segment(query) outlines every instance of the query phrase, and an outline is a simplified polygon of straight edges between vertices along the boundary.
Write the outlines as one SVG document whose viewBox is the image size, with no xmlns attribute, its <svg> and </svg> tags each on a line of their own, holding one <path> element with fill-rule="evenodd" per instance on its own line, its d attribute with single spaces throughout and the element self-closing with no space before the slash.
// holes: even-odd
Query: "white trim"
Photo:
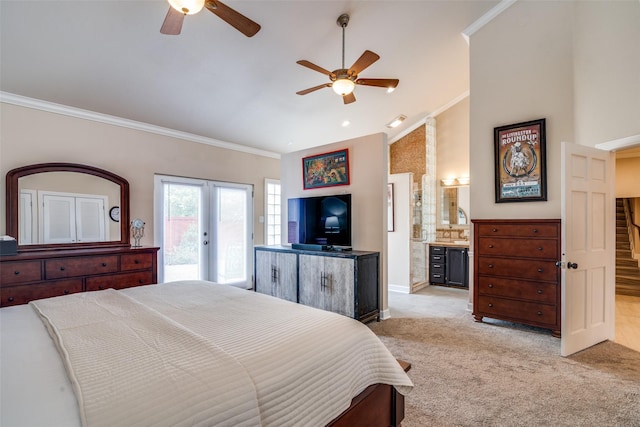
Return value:
<svg viewBox="0 0 640 427">
<path fill-rule="evenodd" d="M 390 145 L 412 132 L 419 127 L 426 124 L 426 119 L 431 117 L 435 117 L 443 112 L 447 110 L 468 97 L 469 97 L 470 93 L 469 91 L 465 91 L 465 92 L 455 98 L 447 103 L 438 108 L 408 128 L 404 130 L 391 139 L 388 143 Z"/>
<path fill-rule="evenodd" d="M 405 294 L 409 294 L 411 292 L 410 291 L 409 287 L 404 286 L 400 285 L 388 284 L 388 291 L 392 292 L 396 292 Z"/>
<path fill-rule="evenodd" d="M 36 99 L 1 91 L 0 92 L 0 102 L 44 111 L 48 112 L 107 124 L 141 131 L 208 145 L 220 148 L 253 154 L 271 158 L 280 159 L 280 154 L 228 142 L 154 125 L 105 114 L 95 112 Z"/>
<path fill-rule="evenodd" d="M 380 311 L 380 320 L 386 320 L 390 318 L 391 318 L 390 311 L 389 309 L 385 309 Z"/>
<path fill-rule="evenodd" d="M 501 13 L 516 2 L 518 0 L 503 0 L 474 22 L 464 30 L 463 29 L 462 35 L 465 39 L 469 45 L 469 37 L 479 30 L 491 21 Z"/>
<path fill-rule="evenodd" d="M 595 145 L 595 149 L 596 148 L 607 151 L 616 151 L 637 146 L 640 146 L 640 134 L 636 135 L 609 141 Z"/>
</svg>

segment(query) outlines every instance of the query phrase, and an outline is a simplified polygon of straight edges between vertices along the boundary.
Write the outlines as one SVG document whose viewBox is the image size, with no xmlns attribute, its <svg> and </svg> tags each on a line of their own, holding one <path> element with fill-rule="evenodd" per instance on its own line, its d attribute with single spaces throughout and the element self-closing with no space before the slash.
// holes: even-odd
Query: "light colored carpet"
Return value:
<svg viewBox="0 0 640 427">
<path fill-rule="evenodd" d="M 568 358 L 559 357 L 559 340 L 545 331 L 495 320 L 493 324 L 475 323 L 468 312 L 454 317 L 396 318 L 368 324 L 396 357 L 413 363 L 409 374 L 416 388 L 406 398 L 406 412 L 402 427 L 450 426 L 640 426 L 640 353 L 611 342 L 602 343 Z"/>
</svg>

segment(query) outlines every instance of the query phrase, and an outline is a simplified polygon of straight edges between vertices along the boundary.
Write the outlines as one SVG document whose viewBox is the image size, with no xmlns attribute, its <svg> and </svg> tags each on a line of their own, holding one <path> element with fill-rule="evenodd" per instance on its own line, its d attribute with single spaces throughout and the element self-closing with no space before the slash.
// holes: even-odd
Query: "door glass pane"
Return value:
<svg viewBox="0 0 640 427">
<path fill-rule="evenodd" d="M 217 214 L 216 264 L 217 277 L 213 280 L 219 283 L 226 283 L 247 281 L 247 261 L 246 257 L 247 249 L 247 226 L 248 222 L 247 213 L 247 189 L 217 187 Z"/>
<path fill-rule="evenodd" d="M 164 276 L 164 282 L 179 280 L 195 280 L 202 279 L 200 266 L 201 254 L 200 236 L 201 232 L 202 191 L 200 186 L 172 183 L 164 183 L 164 190 Z"/>
</svg>

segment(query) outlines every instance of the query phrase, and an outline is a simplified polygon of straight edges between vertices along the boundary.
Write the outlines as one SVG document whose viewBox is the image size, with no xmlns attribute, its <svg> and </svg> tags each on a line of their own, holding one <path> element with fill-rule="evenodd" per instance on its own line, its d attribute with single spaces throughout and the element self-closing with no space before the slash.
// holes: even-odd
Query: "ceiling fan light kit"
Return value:
<svg viewBox="0 0 640 427">
<path fill-rule="evenodd" d="M 205 4 L 205 0 L 168 0 L 170 5 L 177 11 L 187 15 L 191 15 L 199 12 L 203 8 Z"/>
<path fill-rule="evenodd" d="M 356 85 L 362 85 L 387 88 L 388 93 L 393 91 L 399 83 L 399 79 L 359 79 L 358 74 L 381 58 L 372 51 L 366 50 L 349 69 L 345 69 L 345 30 L 349 21 L 349 14 L 342 14 L 337 18 L 337 23 L 342 29 L 342 68 L 333 71 L 329 71 L 306 60 L 301 60 L 297 61 L 298 64 L 319 72 L 328 76 L 331 82 L 296 92 L 299 95 L 305 95 L 325 87 L 331 87 L 335 93 L 342 96 L 345 105 L 356 101 L 355 97 L 353 93 Z"/>
</svg>

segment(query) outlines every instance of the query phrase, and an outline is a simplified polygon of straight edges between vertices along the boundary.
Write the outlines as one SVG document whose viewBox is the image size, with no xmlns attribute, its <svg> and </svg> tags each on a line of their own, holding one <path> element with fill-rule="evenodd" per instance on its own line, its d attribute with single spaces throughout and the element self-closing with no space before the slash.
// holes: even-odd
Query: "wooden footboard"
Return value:
<svg viewBox="0 0 640 427">
<path fill-rule="evenodd" d="M 399 427 L 404 417 L 404 396 L 395 390 L 393 386 L 385 384 L 375 384 L 368 387 L 361 393 L 353 399 L 350 407 L 328 425 L 330 427 L 385 427 L 390 426 L 395 427 Z M 398 361 L 406 372 L 411 368 L 410 363 L 399 360 Z"/>
</svg>

